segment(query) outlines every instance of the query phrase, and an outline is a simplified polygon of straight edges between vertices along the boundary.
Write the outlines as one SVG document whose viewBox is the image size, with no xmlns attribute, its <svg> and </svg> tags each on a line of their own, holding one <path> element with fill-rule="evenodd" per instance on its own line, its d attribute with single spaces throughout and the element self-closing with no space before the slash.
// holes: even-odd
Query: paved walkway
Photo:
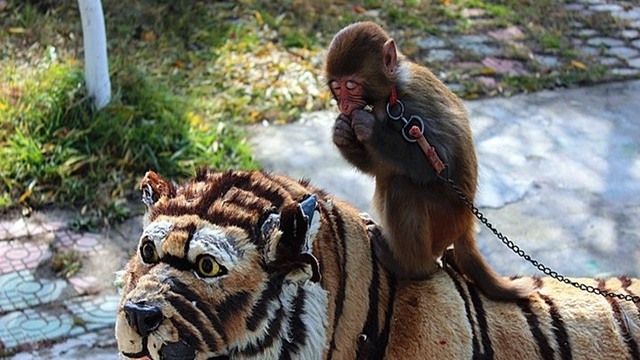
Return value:
<svg viewBox="0 0 640 360">
<path fill-rule="evenodd" d="M 437 74 L 446 80 L 450 88 L 468 97 L 506 93 L 513 91 L 512 86 L 521 90 L 535 89 L 545 82 L 544 78 L 558 79 L 557 85 L 574 82 L 587 71 L 594 74 L 607 69 L 606 78 L 621 79 L 640 78 L 640 4 L 636 1 L 614 0 L 571 0 L 557 3 L 560 12 L 567 14 L 569 20 L 563 19 L 563 24 L 554 24 L 563 34 L 554 33 L 554 29 L 528 29 L 538 34 L 530 38 L 524 35 L 527 29 L 519 26 L 497 27 L 490 11 L 477 8 L 466 9 L 460 14 L 468 26 L 469 34 L 461 34 L 459 28 L 446 24 L 437 25 L 436 35 L 418 35 L 405 46 L 412 58 L 430 64 Z M 554 85 L 546 81 L 546 88 Z"/>
<path fill-rule="evenodd" d="M 89 351 L 93 359 L 116 359 L 115 342 L 113 334 L 114 318 L 118 297 L 113 285 L 115 272 L 125 264 L 127 254 L 135 248 L 141 231 L 140 218 L 136 217 L 113 229 L 99 234 L 73 232 L 68 225 L 75 215 L 60 211 L 35 212 L 30 218 L 19 217 L 0 219 L 0 358 L 19 351 L 16 359 L 40 358 L 45 359 L 85 359 Z M 68 277 L 57 274 L 55 270 L 71 270 L 78 259 L 83 264 L 78 272 Z"/>
</svg>

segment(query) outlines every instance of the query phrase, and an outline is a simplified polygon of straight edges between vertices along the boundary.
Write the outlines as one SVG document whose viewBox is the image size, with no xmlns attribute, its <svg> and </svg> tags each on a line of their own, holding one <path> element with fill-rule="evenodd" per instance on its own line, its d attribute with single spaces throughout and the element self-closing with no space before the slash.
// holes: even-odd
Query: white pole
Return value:
<svg viewBox="0 0 640 360">
<path fill-rule="evenodd" d="M 79 8 L 81 17 L 83 36 L 85 69 L 85 79 L 88 95 L 93 99 L 96 110 L 99 110 L 109 103 L 111 95 L 111 86 L 109 77 L 105 25 L 101 2 L 100 0 L 78 0 Z"/>
</svg>

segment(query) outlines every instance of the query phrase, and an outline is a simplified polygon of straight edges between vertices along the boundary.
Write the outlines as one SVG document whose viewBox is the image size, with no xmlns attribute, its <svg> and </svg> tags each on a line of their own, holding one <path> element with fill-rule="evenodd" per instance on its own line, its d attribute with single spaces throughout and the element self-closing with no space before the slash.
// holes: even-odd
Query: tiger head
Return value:
<svg viewBox="0 0 640 360">
<path fill-rule="evenodd" d="M 142 182 L 143 201 L 147 207 L 142 235 L 135 254 L 128 263 L 122 279 L 124 286 L 117 314 L 115 331 L 119 350 L 125 358 L 166 359 L 239 359 L 280 358 L 284 349 L 299 358 L 314 358 L 321 354 L 325 345 L 326 309 L 327 294 L 319 284 L 320 275 L 318 262 L 311 251 L 313 239 L 319 230 L 318 197 L 304 192 L 303 185 L 297 192 L 280 188 L 262 172 L 231 171 L 219 173 L 201 170 L 195 178 L 180 186 L 167 182 L 153 172 L 148 172 Z"/>
</svg>

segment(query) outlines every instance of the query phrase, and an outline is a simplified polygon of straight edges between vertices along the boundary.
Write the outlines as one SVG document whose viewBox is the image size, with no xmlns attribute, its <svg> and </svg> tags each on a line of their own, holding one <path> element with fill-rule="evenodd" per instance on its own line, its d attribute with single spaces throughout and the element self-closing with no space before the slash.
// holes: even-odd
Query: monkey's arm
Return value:
<svg viewBox="0 0 640 360">
<path fill-rule="evenodd" d="M 338 148 L 344 158 L 360 170 L 366 173 L 375 175 L 374 170 L 374 162 L 369 152 L 364 145 L 359 139 L 364 137 L 368 138 L 372 135 L 367 133 L 373 131 L 373 123 L 375 120 L 371 114 L 369 118 L 360 116 L 362 121 L 356 121 L 355 128 L 351 118 L 347 117 L 346 115 L 340 114 L 335 121 L 333 128 L 333 142 Z M 365 125 L 369 120 L 372 124 Z M 369 114 L 363 111 L 364 114 Z"/>
</svg>

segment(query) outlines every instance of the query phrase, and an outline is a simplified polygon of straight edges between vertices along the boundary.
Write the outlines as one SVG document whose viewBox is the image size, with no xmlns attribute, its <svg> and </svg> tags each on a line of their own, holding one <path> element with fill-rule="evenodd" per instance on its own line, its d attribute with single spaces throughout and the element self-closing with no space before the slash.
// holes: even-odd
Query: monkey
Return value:
<svg viewBox="0 0 640 360">
<path fill-rule="evenodd" d="M 430 277 L 438 268 L 437 261 L 453 243 L 452 265 L 473 282 L 488 297 L 500 300 L 513 300 L 527 298 L 532 288 L 499 277 L 483 258 L 476 244 L 474 215 L 448 183 L 440 178 L 420 147 L 402 132 L 408 130 L 399 117 L 413 119 L 413 115 L 421 117 L 422 125 L 415 123 L 446 167 L 445 173 L 472 203 L 476 195 L 478 166 L 472 133 L 465 108 L 461 100 L 427 68 L 410 60 L 396 48 L 395 42 L 380 25 L 372 22 L 357 22 L 346 27 L 336 33 L 329 45 L 325 62 L 325 74 L 328 87 L 336 101 L 340 112 L 333 125 L 332 139 L 342 156 L 359 170 L 376 178 L 373 199 L 374 211 L 380 216 L 382 240 L 373 242 L 376 256 L 385 268 L 400 278 L 421 279 Z"/>
</svg>

